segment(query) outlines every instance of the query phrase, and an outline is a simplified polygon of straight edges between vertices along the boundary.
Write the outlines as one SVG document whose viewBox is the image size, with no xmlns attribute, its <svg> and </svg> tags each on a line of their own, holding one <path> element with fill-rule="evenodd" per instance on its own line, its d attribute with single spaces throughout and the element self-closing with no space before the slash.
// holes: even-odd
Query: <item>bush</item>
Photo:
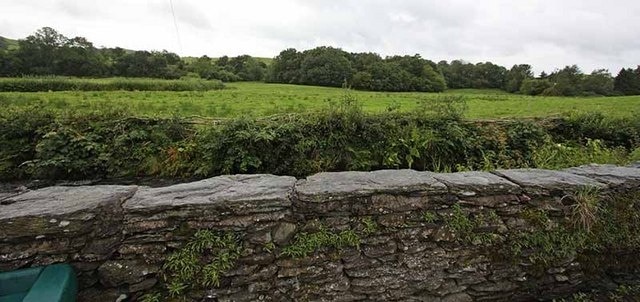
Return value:
<svg viewBox="0 0 640 302">
<path fill-rule="evenodd" d="M 540 95 L 552 87 L 552 83 L 546 79 L 525 79 L 522 83 L 520 89 L 520 94 L 531 95 Z"/>
<path fill-rule="evenodd" d="M 374 115 L 365 114 L 355 100 L 347 96 L 343 101 L 322 112 L 279 116 L 262 119 L 238 118 L 195 127 L 183 119 L 151 119 L 133 118 L 126 112 L 71 114 L 56 117 L 50 113 L 32 108 L 1 113 L 0 121 L 0 178 L 4 180 L 31 179 L 64 179 L 162 177 L 198 178 L 237 173 L 268 173 L 301 177 L 323 171 L 366 170 L 407 168 L 444 172 L 466 170 L 530 167 L 557 168 L 593 162 L 625 163 L 638 154 L 628 155 L 639 143 L 626 132 L 639 130 L 637 121 L 622 119 L 608 119 L 597 115 L 577 116 L 559 120 L 550 126 L 535 121 L 469 122 L 463 120 L 464 100 L 445 97 L 426 102 L 424 109 L 409 113 L 392 112 Z"/>
<path fill-rule="evenodd" d="M 113 91 L 117 90 L 138 91 L 202 91 L 223 89 L 224 85 L 220 81 L 192 79 L 184 80 L 168 80 L 136 78 L 83 79 L 59 77 L 25 77 L 21 78 L 0 78 L 0 92 L 27 92 L 50 91 Z"/>
<path fill-rule="evenodd" d="M 629 160 L 629 155 L 626 149 L 622 147 L 612 148 L 605 147 L 601 141 L 588 139 L 587 144 L 583 146 L 574 143 L 570 144 L 548 144 L 534 152 L 534 162 L 536 167 L 547 169 L 559 169 L 578 166 L 585 164 L 597 163 L 600 164 L 626 164 Z"/>
<path fill-rule="evenodd" d="M 22 112 L 14 112 L 8 118 L 5 114 L 0 120 L 0 141 L 5 147 L 0 152 L 1 163 L 0 179 L 6 180 L 17 179 L 64 179 L 111 178 L 174 174 L 180 170 L 175 164 L 179 156 L 180 144 L 194 133 L 193 129 L 174 120 L 129 118 L 126 112 L 104 112 L 89 114 L 69 114 L 55 119 L 50 113 L 26 110 Z M 19 132 L 14 129 L 24 129 Z"/>
<path fill-rule="evenodd" d="M 617 118 L 607 117 L 600 113 L 583 113 L 570 116 L 562 120 L 549 130 L 554 136 L 558 137 L 558 141 L 579 141 L 582 145 L 586 143 L 588 139 L 597 139 L 602 141 L 608 147 L 621 146 L 627 149 L 632 149 L 640 147 L 640 119 L 627 117 Z"/>
</svg>

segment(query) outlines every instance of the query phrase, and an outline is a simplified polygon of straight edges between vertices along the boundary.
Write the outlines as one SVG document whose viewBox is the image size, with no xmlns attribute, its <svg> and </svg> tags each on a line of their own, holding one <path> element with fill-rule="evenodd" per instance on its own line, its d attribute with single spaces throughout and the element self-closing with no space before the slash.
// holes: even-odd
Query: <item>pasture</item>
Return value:
<svg viewBox="0 0 640 302">
<path fill-rule="evenodd" d="M 336 88 L 250 82 L 226 83 L 226 89 L 211 91 L 72 91 L 50 92 L 0 92 L 0 107 L 5 108 L 17 108 L 33 106 L 60 111 L 90 112 L 119 109 L 125 109 L 138 116 L 172 117 L 231 118 L 241 116 L 256 117 L 321 110 L 336 104 L 348 94 L 357 99 L 366 113 L 379 113 L 391 111 L 408 112 L 418 110 L 431 100 L 443 95 L 454 95 L 466 97 L 468 108 L 465 116 L 470 119 L 483 119 L 537 117 L 544 117 L 587 112 L 598 112 L 611 117 L 627 117 L 640 116 L 640 96 L 606 97 L 550 97 L 509 94 L 499 90 L 475 90 L 471 89 L 449 90 L 443 93 L 432 93 L 404 92 L 396 93 L 359 91 Z"/>
</svg>

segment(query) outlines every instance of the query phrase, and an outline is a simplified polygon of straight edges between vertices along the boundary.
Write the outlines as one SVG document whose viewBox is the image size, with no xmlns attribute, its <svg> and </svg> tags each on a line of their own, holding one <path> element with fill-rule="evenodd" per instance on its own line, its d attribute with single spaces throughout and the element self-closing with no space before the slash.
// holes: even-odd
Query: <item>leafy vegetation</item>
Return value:
<svg viewBox="0 0 640 302">
<path fill-rule="evenodd" d="M 534 211 L 526 211 L 522 214 L 523 218 L 530 222 L 535 229 L 521 232 L 509 240 L 511 254 L 519 257 L 523 256 L 537 268 L 545 269 L 557 262 L 572 257 L 583 257 L 582 262 L 594 262 L 593 255 L 604 252 L 608 254 L 614 254 L 621 251 L 640 251 L 640 210 L 640 196 L 639 192 L 617 193 L 610 195 L 603 195 L 597 190 L 593 188 L 583 188 L 578 190 L 573 194 L 564 198 L 570 198 L 573 209 L 570 219 L 559 221 L 554 221 L 549 218 L 546 212 L 540 210 Z"/>
<path fill-rule="evenodd" d="M 360 237 L 354 230 L 346 230 L 336 233 L 329 231 L 322 227 L 316 232 L 311 233 L 303 232 L 297 233 L 292 243 L 282 249 L 282 255 L 290 257 L 299 258 L 305 257 L 321 248 L 334 248 L 338 250 L 347 247 L 359 247 L 360 243 Z"/>
<path fill-rule="evenodd" d="M 361 222 L 363 225 L 363 231 L 364 235 L 369 235 L 375 233 L 379 230 L 379 226 L 376 221 L 375 221 L 370 217 L 366 217 L 361 220 Z"/>
<path fill-rule="evenodd" d="M 224 234 L 220 234 L 207 230 L 198 230 L 191 240 L 183 247 L 169 256 L 166 260 L 163 266 L 163 275 L 165 286 L 165 290 L 170 297 L 178 297 L 190 290 L 201 288 L 202 289 L 208 288 L 214 286 L 219 286 L 220 280 L 223 274 L 233 268 L 235 260 L 240 256 L 241 247 L 234 235 L 229 233 Z M 150 294 L 143 299 L 153 301 L 159 297 L 159 293 Z"/>
<path fill-rule="evenodd" d="M 639 125 L 630 119 L 590 118 L 574 117 L 550 123 L 530 121 L 504 121 L 497 123 L 473 122 L 463 120 L 467 101 L 460 97 L 445 95 L 432 102 L 425 103 L 412 113 L 389 112 L 375 115 L 366 114 L 353 96 L 345 95 L 343 101 L 330 108 L 315 113 L 275 116 L 263 119 L 246 117 L 199 124 L 180 118 L 133 118 L 128 112 L 103 110 L 99 113 L 57 112 L 35 107 L 11 108 L 0 113 L 0 142 L 4 146 L 0 151 L 0 178 L 5 180 L 26 179 L 83 179 L 151 177 L 197 178 L 236 173 L 267 173 L 292 175 L 301 177 L 322 171 L 369 170 L 388 168 L 411 168 L 419 170 L 450 171 L 526 167 L 562 168 L 585 163 L 625 163 L 637 157 Z M 557 146 L 558 138 L 568 142 Z"/>
<path fill-rule="evenodd" d="M 491 245 L 497 241 L 498 239 L 495 234 L 481 230 L 482 227 L 496 222 L 500 219 L 494 211 L 489 211 L 488 214 L 478 213 L 470 215 L 465 212 L 459 204 L 454 204 L 452 208 L 452 213 L 442 219 L 449 230 L 453 231 L 459 242 L 477 245 Z M 425 217 L 426 220 L 432 217 Z"/>
<path fill-rule="evenodd" d="M 578 166 L 593 163 L 605 163 L 623 165 L 630 161 L 639 160 L 636 156 L 631 154 L 623 147 L 606 148 L 600 140 L 594 140 L 588 139 L 586 145 L 581 145 L 577 143 L 564 144 L 560 143 L 555 144 L 551 143 L 545 145 L 534 152 L 533 159 L 537 168 L 552 169 L 560 169 L 569 166 Z"/>
<path fill-rule="evenodd" d="M 132 91 L 203 91 L 224 89 L 224 85 L 219 81 L 208 81 L 196 79 L 184 80 L 169 80 L 134 78 L 85 79 L 68 78 L 59 77 L 27 77 L 23 78 L 0 78 L 0 92 L 28 92 L 51 91 L 113 91 L 117 90 Z"/>
</svg>

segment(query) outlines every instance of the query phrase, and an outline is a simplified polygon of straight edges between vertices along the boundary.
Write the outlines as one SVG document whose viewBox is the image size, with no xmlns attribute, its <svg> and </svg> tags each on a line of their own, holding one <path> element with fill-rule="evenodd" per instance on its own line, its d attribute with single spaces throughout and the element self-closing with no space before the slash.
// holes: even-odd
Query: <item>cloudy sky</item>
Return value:
<svg viewBox="0 0 640 302">
<path fill-rule="evenodd" d="M 586 72 L 599 68 L 607 68 L 615 74 L 622 67 L 631 67 L 640 64 L 640 0 L 414 0 L 261 0 L 251 1 L 243 0 L 221 1 L 172 0 L 177 24 L 173 20 L 170 0 L 1 0 L 0 35 L 12 38 L 22 38 L 45 26 L 52 27 L 68 37 L 83 36 L 100 46 L 153 50 L 164 49 L 188 56 L 212 56 L 249 54 L 254 56 L 273 57 L 283 49 L 292 47 L 301 50 L 323 45 L 338 47 L 351 52 L 373 51 L 385 55 L 417 53 L 434 61 L 460 59 L 472 62 L 489 61 L 507 66 L 519 63 L 531 63 L 537 72 L 548 71 L 571 64 L 577 64 Z"/>
</svg>

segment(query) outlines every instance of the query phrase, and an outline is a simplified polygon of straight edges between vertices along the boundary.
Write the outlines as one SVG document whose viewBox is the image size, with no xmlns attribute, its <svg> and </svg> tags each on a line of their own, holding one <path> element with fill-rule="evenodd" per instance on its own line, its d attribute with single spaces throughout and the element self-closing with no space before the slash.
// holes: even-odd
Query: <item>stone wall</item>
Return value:
<svg viewBox="0 0 640 302">
<path fill-rule="evenodd" d="M 0 196 L 0 271 L 61 262 L 72 262 L 79 277 L 82 301 L 136 301 L 144 293 L 159 287 L 162 279 L 162 266 L 167 257 L 190 240 L 194 230 L 205 229 L 236 234 L 243 249 L 233 268 L 222 275 L 219 286 L 189 293 L 188 297 L 196 301 L 319 301 L 401 300 L 406 301 L 450 301 L 551 299 L 596 284 L 611 284 L 640 277 L 636 270 L 593 273 L 576 253 L 544 265 L 543 270 L 535 269 L 526 253 L 516 258 L 510 257 L 508 239 L 532 228 L 533 223 L 524 218 L 523 213 L 539 210 L 547 215 L 551 226 L 572 219 L 572 195 L 583 187 L 599 187 L 599 194 L 640 191 L 640 168 L 590 165 L 559 171 L 528 169 L 440 174 L 409 170 L 321 173 L 300 181 L 288 176 L 256 175 L 221 176 L 196 182 L 158 188 L 129 186 L 103 186 L 49 187 L 12 196 Z M 323 230 L 337 234 L 349 230 L 358 235 L 359 246 L 322 247 L 303 257 L 291 257 L 282 252 L 302 234 L 313 234 Z M 473 219 L 472 233 L 467 224 Z"/>
</svg>

